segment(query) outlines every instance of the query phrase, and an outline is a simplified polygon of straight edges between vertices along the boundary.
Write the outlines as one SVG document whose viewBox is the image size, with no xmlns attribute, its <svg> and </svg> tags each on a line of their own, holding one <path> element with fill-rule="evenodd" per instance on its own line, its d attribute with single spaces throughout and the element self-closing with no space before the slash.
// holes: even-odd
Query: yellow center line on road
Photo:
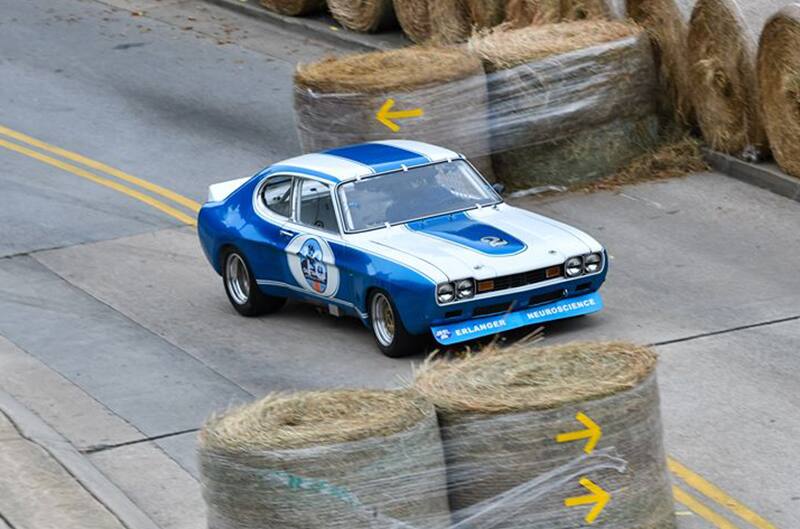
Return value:
<svg viewBox="0 0 800 529">
<path fill-rule="evenodd" d="M 668 460 L 668 466 L 670 471 L 681 479 L 687 484 L 722 506 L 729 510 L 758 529 L 777 529 L 777 527 L 738 501 L 727 494 L 718 487 L 699 475 L 689 469 L 671 457 Z"/>
<path fill-rule="evenodd" d="M 0 134 L 18 141 L 73 161 L 140 187 L 161 196 L 185 207 L 196 213 L 202 207 L 199 203 L 171 190 L 129 174 L 103 163 L 47 143 L 22 133 L 0 125 Z"/>
<path fill-rule="evenodd" d="M 0 139 L 0 146 L 31 158 L 81 177 L 98 184 L 114 190 L 136 199 L 173 217 L 186 224 L 196 226 L 195 218 L 161 201 L 115 181 L 101 177 L 81 168 L 43 154 L 23 146 Z"/>
<path fill-rule="evenodd" d="M 719 529 L 740 529 L 731 522 L 708 507 L 699 500 L 681 489 L 677 486 L 673 486 L 673 493 L 675 500 L 684 505 L 699 516 L 712 524 Z"/>
</svg>

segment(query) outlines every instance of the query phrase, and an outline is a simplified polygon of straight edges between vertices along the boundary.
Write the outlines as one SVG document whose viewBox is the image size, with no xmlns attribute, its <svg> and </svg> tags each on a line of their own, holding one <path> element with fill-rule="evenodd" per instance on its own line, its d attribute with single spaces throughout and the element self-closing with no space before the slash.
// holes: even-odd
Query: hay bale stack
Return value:
<svg viewBox="0 0 800 529">
<path fill-rule="evenodd" d="M 487 71 L 493 163 L 496 177 L 512 187 L 523 188 L 545 184 L 570 185 L 614 173 L 623 165 L 655 143 L 657 132 L 654 98 L 656 80 L 650 45 L 646 34 L 636 25 L 621 22 L 585 21 L 492 32 L 472 38 L 468 46 L 470 52 L 481 58 Z"/>
<path fill-rule="evenodd" d="M 411 47 L 398 50 L 352 55 L 300 66 L 295 75 L 295 112 L 301 143 L 305 152 L 314 152 L 347 144 L 387 139 L 395 137 L 430 142 L 464 153 L 487 177 L 492 178 L 487 115 L 486 81 L 480 60 L 460 50 L 431 47 Z M 401 131 L 394 133 L 376 119 L 376 114 L 388 99 L 395 99 L 394 110 L 423 109 L 423 117 L 396 121 Z"/>
<path fill-rule="evenodd" d="M 585 509 L 564 508 L 565 498 L 586 493 L 575 481 L 542 483 L 548 493 L 535 498 L 506 499 L 498 505 L 495 497 L 581 460 L 584 442 L 556 443 L 557 434 L 584 429 L 575 416 L 582 411 L 603 429 L 597 451 L 613 448 L 627 463 L 626 471 L 598 470 L 585 475 L 613 496 L 596 523 L 609 529 L 673 529 L 675 525 L 671 493 L 663 447 L 655 369 L 656 357 L 650 350 L 623 343 L 576 343 L 551 347 L 512 346 L 506 349 L 490 348 L 464 360 L 427 362 L 417 375 L 415 385 L 437 408 L 445 450 L 451 510 L 456 521 L 468 516 L 480 502 L 494 502 L 493 529 L 564 529 L 584 526 Z"/>
<path fill-rule="evenodd" d="M 352 391 L 342 390 L 271 396 L 208 421 L 201 432 L 199 455 L 204 493 L 208 508 L 208 527 L 215 529 L 314 529 L 318 528 L 367 529 L 406 526 L 435 529 L 448 526 L 450 520 L 446 495 L 446 481 L 441 443 L 434 410 L 430 404 L 411 392 Z"/>
<path fill-rule="evenodd" d="M 686 44 L 689 20 L 695 0 L 628 0 L 627 4 L 628 14 L 632 19 L 646 28 L 651 37 L 659 79 L 660 90 L 658 95 L 660 114 L 669 120 L 683 126 L 691 126 L 695 122 L 694 111 L 691 101 L 691 86 L 689 79 Z"/>
<path fill-rule="evenodd" d="M 343 26 L 354 31 L 363 32 L 373 32 L 394 25 L 396 21 L 392 0 L 328 0 L 327 3 L 333 17 Z"/>
<path fill-rule="evenodd" d="M 619 17 L 613 0 L 508 0 L 506 7 L 506 20 L 512 28 L 516 29 L 532 25 L 536 25 L 574 21 L 619 18 L 624 18 L 624 13 Z"/>
<path fill-rule="evenodd" d="M 260 0 L 262 6 L 271 11 L 290 16 L 299 16 L 304 15 L 321 10 L 325 7 L 325 0 Z"/>
<path fill-rule="evenodd" d="M 764 123 L 773 154 L 777 162 L 787 173 L 800 178 L 800 4 L 793 4 L 782 9 L 769 20 L 762 33 L 758 53 L 758 77 Z"/>
<path fill-rule="evenodd" d="M 714 149 L 748 158 L 757 158 L 767 151 L 767 140 L 759 105 L 758 87 L 755 68 L 757 45 L 764 23 L 769 16 L 788 3 L 784 0 L 698 0 L 691 16 L 688 35 L 689 74 L 693 102 L 704 138 Z"/>
</svg>

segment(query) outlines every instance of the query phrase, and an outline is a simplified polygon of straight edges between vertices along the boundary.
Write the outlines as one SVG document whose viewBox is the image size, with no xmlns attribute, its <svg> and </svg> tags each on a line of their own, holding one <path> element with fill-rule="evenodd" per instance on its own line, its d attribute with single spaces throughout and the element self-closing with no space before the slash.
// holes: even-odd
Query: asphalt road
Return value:
<svg viewBox="0 0 800 529">
<path fill-rule="evenodd" d="M 204 524 L 194 453 L 196 429 L 210 413 L 274 390 L 331 387 L 386 387 L 401 384 L 417 359 L 391 360 L 379 355 L 368 332 L 355 320 L 337 320 L 296 303 L 274 316 L 253 320 L 238 317 L 228 305 L 219 280 L 202 257 L 191 222 L 193 202 L 202 202 L 209 183 L 248 175 L 267 164 L 299 153 L 291 109 L 291 74 L 296 63 L 332 53 L 332 46 L 192 1 L 64 0 L 60 2 L 0 0 L 0 194 L 4 199 L 0 213 L 0 387 L 31 408 L 82 451 L 163 528 L 197 528 Z M 800 205 L 713 172 L 678 180 L 627 187 L 619 192 L 567 195 L 517 203 L 585 229 L 607 245 L 614 260 L 604 293 L 608 309 L 597 315 L 546 327 L 548 341 L 623 338 L 656 345 L 661 355 L 660 376 L 665 436 L 675 482 L 685 494 L 677 505 L 680 529 L 790 529 L 800 526 L 800 467 L 795 456 L 800 448 L 800 274 Z M 144 180 L 181 194 L 186 202 L 178 205 L 157 191 L 147 192 L 170 212 L 131 196 Z"/>
</svg>

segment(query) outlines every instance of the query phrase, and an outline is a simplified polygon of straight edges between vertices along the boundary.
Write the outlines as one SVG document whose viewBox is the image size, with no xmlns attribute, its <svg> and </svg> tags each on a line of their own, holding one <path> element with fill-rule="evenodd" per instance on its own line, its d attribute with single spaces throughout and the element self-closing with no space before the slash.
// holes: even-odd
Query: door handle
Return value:
<svg viewBox="0 0 800 529">
<path fill-rule="evenodd" d="M 296 234 L 297 233 L 288 230 L 282 229 L 279 232 L 281 236 L 288 238 L 291 238 L 295 236 Z"/>
</svg>

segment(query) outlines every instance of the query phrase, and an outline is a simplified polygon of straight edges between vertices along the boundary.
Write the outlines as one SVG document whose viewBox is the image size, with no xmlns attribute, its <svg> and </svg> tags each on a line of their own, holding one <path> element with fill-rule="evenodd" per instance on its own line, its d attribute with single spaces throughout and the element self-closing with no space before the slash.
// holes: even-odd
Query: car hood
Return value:
<svg viewBox="0 0 800 529">
<path fill-rule="evenodd" d="M 602 250 L 602 246 L 592 238 L 579 230 L 528 211 L 502 204 L 495 207 L 484 208 L 414 222 L 366 233 L 370 244 L 378 254 L 384 251 L 403 256 L 403 260 L 413 264 L 420 261 L 439 270 L 449 281 L 472 277 L 480 280 L 562 264 L 569 257 Z"/>
</svg>

